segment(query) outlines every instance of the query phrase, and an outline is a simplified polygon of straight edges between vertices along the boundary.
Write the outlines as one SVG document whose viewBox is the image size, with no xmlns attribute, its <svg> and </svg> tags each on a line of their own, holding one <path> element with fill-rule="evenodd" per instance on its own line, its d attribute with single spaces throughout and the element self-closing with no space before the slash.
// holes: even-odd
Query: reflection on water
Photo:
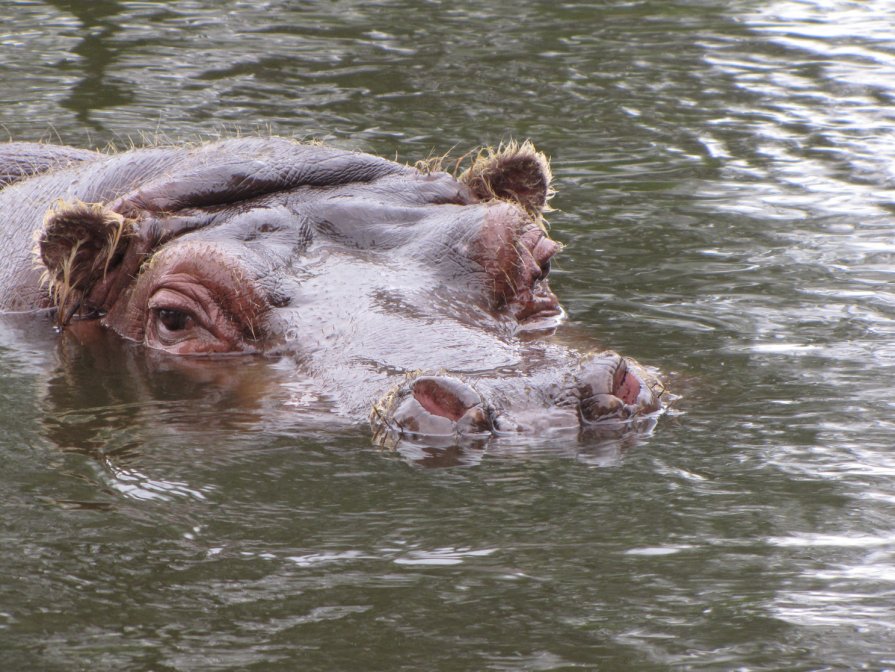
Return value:
<svg viewBox="0 0 895 672">
<path fill-rule="evenodd" d="M 59 73 L 71 72 L 83 77 L 69 89 L 68 96 L 59 103 L 62 107 L 72 111 L 80 125 L 102 129 L 101 125 L 91 120 L 91 113 L 94 109 L 111 108 L 128 105 L 133 98 L 127 87 L 117 83 L 114 74 L 114 65 L 116 50 L 112 46 L 116 33 L 120 32 L 120 24 L 116 17 L 123 10 L 120 3 L 108 0 L 85 3 L 74 2 L 50 2 L 61 14 L 72 13 L 80 25 L 70 32 L 81 41 L 71 48 L 69 57 L 56 63 Z"/>
<path fill-rule="evenodd" d="M 617 440 L 559 438 L 440 449 L 405 444 L 394 454 L 372 448 L 366 427 L 344 426 L 289 361 L 186 363 L 152 357 L 105 334 L 55 336 L 39 319 L 0 322 L 1 514 L 6 524 L 0 543 L 0 667 L 12 669 L 296 669 L 471 669 L 886 669 L 894 665 L 895 461 L 892 457 L 895 312 L 893 211 L 895 8 L 884 0 L 757 2 L 492 3 L 475 9 L 440 2 L 218 3 L 190 2 L 7 3 L 0 39 L 0 124 L 18 140 L 54 137 L 85 146 L 125 145 L 143 133 L 177 139 L 262 128 L 411 160 L 509 137 L 531 137 L 552 156 L 559 189 L 552 233 L 568 246 L 555 265 L 553 285 L 571 315 L 563 338 L 599 342 L 663 369 L 682 398 L 677 415 L 662 418 L 653 433 Z"/>
</svg>

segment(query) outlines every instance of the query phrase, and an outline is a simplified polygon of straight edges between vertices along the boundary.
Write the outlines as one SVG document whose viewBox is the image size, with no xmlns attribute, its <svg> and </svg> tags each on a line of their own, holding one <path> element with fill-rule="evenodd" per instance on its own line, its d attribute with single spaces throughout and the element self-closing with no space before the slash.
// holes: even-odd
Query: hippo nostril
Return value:
<svg viewBox="0 0 895 672">
<path fill-rule="evenodd" d="M 608 419 L 624 419 L 630 416 L 632 409 L 623 400 L 612 394 L 596 394 L 580 401 L 580 413 L 583 418 L 590 421 L 596 421 Z"/>
<path fill-rule="evenodd" d="M 437 416 L 445 417 L 453 421 L 458 421 L 472 408 L 482 404 L 482 399 L 472 388 L 458 380 L 445 376 L 425 376 L 417 379 L 412 385 L 412 396 L 427 412 Z"/>
<path fill-rule="evenodd" d="M 549 274 L 551 269 L 551 263 L 549 258 L 540 264 L 540 276 L 536 279 L 541 280 L 546 278 Z"/>
<path fill-rule="evenodd" d="M 487 434 L 491 432 L 493 424 L 489 412 L 480 404 L 469 409 L 456 423 L 456 430 L 460 435 Z"/>
</svg>

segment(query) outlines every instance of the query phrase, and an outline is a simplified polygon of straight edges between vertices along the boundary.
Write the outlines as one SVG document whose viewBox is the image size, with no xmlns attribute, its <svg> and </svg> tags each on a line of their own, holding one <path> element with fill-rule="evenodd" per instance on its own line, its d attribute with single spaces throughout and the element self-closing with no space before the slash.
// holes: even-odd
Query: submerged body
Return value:
<svg viewBox="0 0 895 672">
<path fill-rule="evenodd" d="M 661 384 L 634 362 L 613 352 L 586 354 L 535 336 L 556 324 L 563 311 L 547 283 L 550 261 L 560 247 L 548 237 L 541 219 L 551 193 L 548 161 L 528 143 L 481 154 L 461 176 L 406 166 L 371 156 L 273 138 L 242 138 L 183 148 L 151 148 L 110 155 L 56 146 L 12 143 L 0 147 L 0 210 L 3 214 L 3 263 L 0 267 L 0 311 L 52 310 L 61 326 L 96 320 L 124 338 L 178 356 L 264 353 L 291 357 L 347 417 L 371 417 L 377 438 L 486 436 L 563 427 L 621 426 L 660 410 Z"/>
</svg>

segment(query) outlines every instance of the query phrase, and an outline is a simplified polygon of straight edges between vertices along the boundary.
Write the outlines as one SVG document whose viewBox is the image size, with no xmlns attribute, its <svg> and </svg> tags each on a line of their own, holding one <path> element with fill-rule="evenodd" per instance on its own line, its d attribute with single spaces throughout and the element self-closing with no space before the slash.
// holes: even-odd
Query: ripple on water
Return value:
<svg viewBox="0 0 895 672">
<path fill-rule="evenodd" d="M 806 567 L 788 581 L 786 586 L 775 595 L 771 607 L 782 619 L 795 624 L 807 626 L 845 626 L 857 632 L 888 631 L 895 614 L 895 531 L 873 535 L 848 533 L 836 534 L 795 534 L 784 537 L 773 537 L 768 540 L 770 544 L 787 550 L 793 559 L 807 554 L 815 559 L 814 567 Z"/>
<path fill-rule="evenodd" d="M 584 342 L 616 348 L 678 375 L 686 415 L 662 418 L 656 432 L 622 441 L 518 440 L 453 453 L 407 445 L 396 455 L 376 452 L 364 427 L 334 428 L 325 401 L 300 382 L 286 382 L 273 392 L 255 383 L 290 371 L 145 372 L 136 357 L 82 364 L 29 337 L 2 339 L 5 480 L 0 486 L 10 532 L 3 537 L 4 644 L 42 652 L 57 670 L 104 660 L 108 669 L 272 666 L 295 660 L 322 668 L 437 666 L 442 660 L 459 669 L 624 668 L 799 669 L 890 667 L 895 577 L 895 402 L 895 319 L 893 209 L 895 198 L 895 52 L 891 38 L 895 6 L 886 0 L 751 3 L 553 3 L 415 4 L 401 0 L 371 4 L 207 3 L 19 3 L 6 19 L 0 60 L 9 92 L 0 119 L 17 139 L 34 139 L 51 120 L 66 141 L 97 145 L 155 123 L 174 140 L 217 132 L 222 124 L 271 123 L 274 132 L 313 136 L 409 158 L 528 134 L 554 154 L 558 187 L 554 235 L 569 244 L 552 277 Z"/>
</svg>

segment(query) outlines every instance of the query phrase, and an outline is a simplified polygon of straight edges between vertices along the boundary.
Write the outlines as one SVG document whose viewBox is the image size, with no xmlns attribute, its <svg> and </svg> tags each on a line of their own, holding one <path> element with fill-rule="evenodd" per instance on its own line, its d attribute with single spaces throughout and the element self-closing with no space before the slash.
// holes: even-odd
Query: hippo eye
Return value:
<svg viewBox="0 0 895 672">
<path fill-rule="evenodd" d="M 173 274 L 167 278 L 169 285 L 159 287 L 148 299 L 144 316 L 143 340 L 145 344 L 153 348 L 180 355 L 195 355 L 244 351 L 246 338 L 242 331 L 245 325 L 236 321 L 217 301 L 209 289 L 189 276 Z"/>
<path fill-rule="evenodd" d="M 160 325 L 169 332 L 176 332 L 183 331 L 190 328 L 193 323 L 193 319 L 189 313 L 180 310 L 172 309 L 162 308 L 156 310 L 157 320 Z"/>
</svg>

